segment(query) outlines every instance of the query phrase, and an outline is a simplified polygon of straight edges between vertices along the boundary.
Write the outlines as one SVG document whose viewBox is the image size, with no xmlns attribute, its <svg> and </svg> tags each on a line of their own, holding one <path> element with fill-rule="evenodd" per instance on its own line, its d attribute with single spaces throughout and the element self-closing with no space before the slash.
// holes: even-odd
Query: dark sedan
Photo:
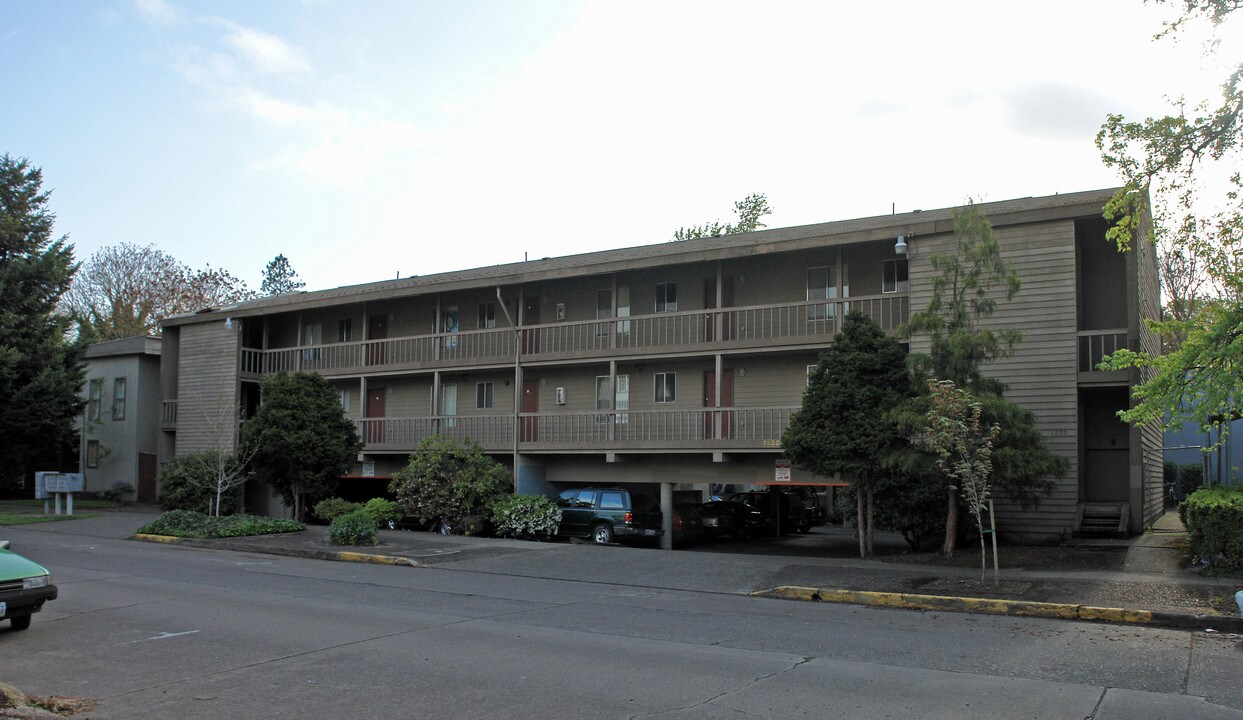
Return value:
<svg viewBox="0 0 1243 720">
<path fill-rule="evenodd" d="M 763 512 L 749 504 L 738 500 L 704 502 L 699 508 L 703 521 L 705 534 L 709 537 L 729 536 L 738 537 L 754 537 L 771 531 L 771 527 Z"/>
</svg>

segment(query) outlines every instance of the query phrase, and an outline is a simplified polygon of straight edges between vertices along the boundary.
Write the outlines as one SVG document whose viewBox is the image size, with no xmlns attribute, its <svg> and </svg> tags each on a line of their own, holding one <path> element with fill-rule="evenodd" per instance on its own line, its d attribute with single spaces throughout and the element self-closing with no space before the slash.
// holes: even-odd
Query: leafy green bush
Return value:
<svg viewBox="0 0 1243 720">
<path fill-rule="evenodd" d="M 293 532 L 305 529 L 304 525 L 293 520 L 263 517 L 251 515 L 212 516 L 189 510 L 174 510 L 163 514 L 137 531 L 138 533 L 193 538 L 222 538 Z"/>
<path fill-rule="evenodd" d="M 1179 507 L 1188 531 L 1191 551 L 1199 559 L 1220 570 L 1234 570 L 1243 569 L 1243 488 L 1233 487 L 1212 487 L 1199 489 L 1185 500 Z"/>
<path fill-rule="evenodd" d="M 212 450 L 175 456 L 161 467 L 158 474 L 159 495 L 161 507 L 166 510 L 187 510 L 210 513 L 215 504 L 216 454 Z M 240 507 L 241 493 L 239 487 L 221 495 L 220 506 L 220 515 L 228 515 Z M 226 472 L 236 472 L 236 458 L 229 458 L 226 467 Z"/>
<path fill-rule="evenodd" d="M 361 509 L 340 516 L 334 519 L 330 525 L 328 534 L 331 542 L 341 545 L 353 546 L 376 545 L 378 541 L 376 536 L 377 526 L 373 516 L 366 511 Z"/>
<path fill-rule="evenodd" d="M 463 447 L 451 438 L 437 435 L 425 438 L 411 456 L 407 467 L 393 474 L 389 488 L 407 514 L 430 521 L 435 528 L 444 525 L 466 529 L 469 535 L 478 523 L 466 524 L 466 518 L 482 516 L 489 502 L 508 493 L 513 486 L 508 469 L 486 455 L 478 444 L 468 439 Z"/>
<path fill-rule="evenodd" d="M 379 527 L 388 527 L 391 523 L 395 523 L 403 518 L 405 514 L 400 505 L 396 502 L 377 497 L 369 500 L 361 508 L 372 517 Z"/>
<path fill-rule="evenodd" d="M 315 504 L 313 508 L 313 514 L 322 521 L 331 523 L 335 519 L 340 516 L 362 509 L 363 505 L 359 503 L 347 501 L 341 498 L 333 497 L 321 501 Z"/>
<path fill-rule="evenodd" d="M 561 511 L 550 498 L 539 495 L 510 495 L 494 499 L 489 505 L 488 509 L 496 534 L 502 537 L 509 537 L 521 539 L 547 539 L 556 533 L 562 515 Z"/>
</svg>

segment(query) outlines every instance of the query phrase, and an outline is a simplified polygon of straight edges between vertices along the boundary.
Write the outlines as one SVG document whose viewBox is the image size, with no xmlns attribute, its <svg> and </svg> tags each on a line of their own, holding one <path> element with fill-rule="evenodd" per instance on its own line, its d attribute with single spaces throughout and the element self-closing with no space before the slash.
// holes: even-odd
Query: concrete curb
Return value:
<svg viewBox="0 0 1243 720">
<path fill-rule="evenodd" d="M 255 543 L 235 542 L 224 546 L 218 539 L 183 538 L 179 537 L 138 533 L 131 536 L 132 540 L 214 549 L 237 550 L 294 557 L 339 561 L 414 567 L 419 565 L 416 561 L 400 556 L 367 553 L 353 551 L 334 551 L 311 549 L 298 549 L 274 547 Z"/>
<path fill-rule="evenodd" d="M 1210 630 L 1217 632 L 1243 633 L 1243 618 L 1158 612 L 1057 603 L 929 595 L 790 586 L 780 586 L 772 589 L 754 592 L 752 596 L 771 597 L 793 600 L 862 605 L 871 607 L 1051 618 L 1069 620 L 1147 625 L 1157 627 Z"/>
</svg>

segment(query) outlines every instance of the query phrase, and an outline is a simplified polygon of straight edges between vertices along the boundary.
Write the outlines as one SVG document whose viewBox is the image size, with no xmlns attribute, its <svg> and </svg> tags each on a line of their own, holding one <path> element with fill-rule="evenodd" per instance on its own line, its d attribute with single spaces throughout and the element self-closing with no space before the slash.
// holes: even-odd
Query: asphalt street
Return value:
<svg viewBox="0 0 1243 720">
<path fill-rule="evenodd" d="M 75 696 L 99 701 L 90 718 L 262 718 L 415 717 L 804 718 L 834 716 L 874 718 L 1243 718 L 1243 647 L 1238 636 L 1131 626 L 803 603 L 752 597 L 730 587 L 711 591 L 662 581 L 661 573 L 693 575 L 694 553 L 564 544 L 547 545 L 414 567 L 359 564 L 129 541 L 131 517 L 112 514 L 94 519 L 4 529 L 15 549 L 51 568 L 60 593 L 23 633 L 0 630 L 0 680 L 31 694 Z M 574 580 L 572 567 L 617 567 L 616 582 Z M 762 572 L 763 557 L 746 556 L 741 574 Z"/>
</svg>

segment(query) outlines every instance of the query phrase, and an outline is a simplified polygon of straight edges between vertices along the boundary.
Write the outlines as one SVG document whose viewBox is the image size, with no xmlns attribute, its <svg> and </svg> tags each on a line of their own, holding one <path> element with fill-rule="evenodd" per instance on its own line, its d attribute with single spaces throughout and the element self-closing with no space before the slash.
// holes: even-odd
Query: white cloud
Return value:
<svg viewBox="0 0 1243 720">
<path fill-rule="evenodd" d="M 179 12 L 173 5 L 165 0 L 134 0 L 134 5 L 139 12 L 150 21 L 161 23 L 171 23 L 178 19 Z"/>
<path fill-rule="evenodd" d="M 235 26 L 226 38 L 226 42 L 231 46 L 259 72 L 273 74 L 283 74 L 301 72 L 309 69 L 301 51 L 278 37 L 257 29 L 240 26 Z"/>
</svg>

